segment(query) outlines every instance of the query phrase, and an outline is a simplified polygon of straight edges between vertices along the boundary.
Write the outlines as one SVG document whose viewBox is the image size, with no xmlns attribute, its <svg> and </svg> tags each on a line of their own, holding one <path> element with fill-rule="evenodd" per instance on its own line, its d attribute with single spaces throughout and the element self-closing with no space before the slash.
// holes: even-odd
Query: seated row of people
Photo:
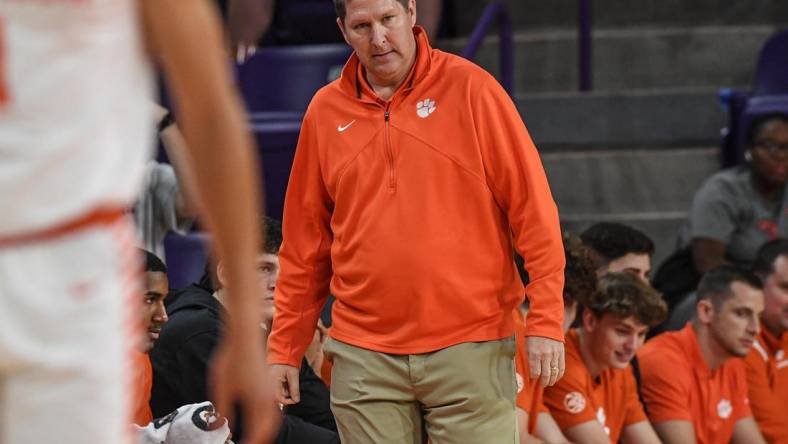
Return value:
<svg viewBox="0 0 788 444">
<path fill-rule="evenodd" d="M 575 246 L 567 250 L 565 299 L 568 319 L 572 319 L 573 300 L 579 300 L 583 307 L 574 328 L 566 333 L 566 355 L 567 371 L 563 379 L 541 393 L 538 385 L 526 383 L 519 396 L 521 442 L 658 442 L 674 443 L 759 442 L 788 442 L 788 417 L 784 415 L 788 393 L 788 335 L 784 335 L 788 322 L 788 240 L 777 240 L 767 243 L 758 252 L 753 272 L 734 266 L 717 267 L 704 275 L 699 288 L 693 318 L 679 331 L 667 332 L 645 342 L 647 331 L 666 317 L 666 304 L 644 278 L 650 266 L 648 248 L 640 248 L 647 237 L 633 228 L 601 223 L 580 236 L 592 247 L 591 256 L 596 262 L 583 261 Z M 591 268 L 595 266 L 600 277 L 595 290 L 573 295 L 573 290 Z M 616 261 L 638 250 L 645 251 L 639 266 L 636 260 L 623 267 Z M 628 232 L 607 244 L 598 243 L 612 232 Z"/>
<path fill-rule="evenodd" d="M 583 242 L 567 237 L 564 297 L 566 342 L 566 375 L 553 386 L 543 390 L 537 379 L 531 379 L 525 352 L 523 312 L 513 312 L 518 327 L 516 354 L 517 410 L 522 442 L 592 443 L 601 442 L 763 442 L 762 434 L 772 443 L 788 438 L 788 427 L 782 412 L 788 396 L 788 363 L 785 356 L 788 315 L 788 241 L 771 241 L 759 253 L 754 274 L 727 265 L 707 273 L 700 285 L 695 317 L 682 331 L 665 333 L 644 344 L 647 331 L 665 319 L 668 307 L 648 282 L 653 244 L 642 232 L 619 224 L 598 224 L 580 235 Z M 153 416 L 164 416 L 182 406 L 205 401 L 209 358 L 221 331 L 222 265 L 216 266 L 215 287 L 210 278 L 169 295 L 165 312 L 163 303 L 167 290 L 166 267 L 148 254 L 145 297 L 148 349 L 158 339 L 150 354 L 153 365 L 140 385 L 147 386 L 153 411 L 140 409 L 136 418 L 142 426 Z M 301 401 L 287 408 L 278 442 L 338 442 L 335 423 L 328 405 L 328 390 L 315 374 L 317 370 L 330 385 L 330 361 L 323 367 L 320 340 L 326 333 L 322 331 L 301 367 Z M 262 227 L 267 239 L 259 260 L 261 291 L 265 300 L 263 327 L 269 329 L 273 314 L 272 300 L 278 271 L 278 249 L 282 239 L 278 223 L 266 218 Z M 639 374 L 630 364 L 637 355 Z M 232 432 L 242 436 L 243 427 Z M 583 307 L 575 321 L 578 305 Z"/>
<path fill-rule="evenodd" d="M 146 259 L 145 288 L 143 311 L 148 340 L 142 348 L 148 354 L 141 354 L 136 361 L 138 394 L 135 404 L 135 423 L 144 427 L 154 418 L 176 418 L 179 411 L 189 410 L 196 405 L 205 407 L 204 402 L 210 399 L 208 392 L 211 359 L 225 328 L 223 301 L 224 268 L 220 262 L 214 269 L 209 265 L 201 282 L 168 293 L 166 266 L 152 253 L 144 252 Z M 275 443 L 339 443 L 335 422 L 329 407 L 329 391 L 305 358 L 301 366 L 300 385 L 302 397 L 300 403 L 286 408 Z M 273 293 L 279 269 L 278 254 L 282 239 L 280 222 L 265 217 L 261 224 L 263 242 L 257 264 L 261 296 L 264 302 L 261 316 L 261 329 L 269 331 L 273 316 Z M 237 421 L 231 432 L 236 442 L 243 438 L 243 424 Z M 319 363 L 320 359 L 310 355 L 312 363 Z"/>
</svg>

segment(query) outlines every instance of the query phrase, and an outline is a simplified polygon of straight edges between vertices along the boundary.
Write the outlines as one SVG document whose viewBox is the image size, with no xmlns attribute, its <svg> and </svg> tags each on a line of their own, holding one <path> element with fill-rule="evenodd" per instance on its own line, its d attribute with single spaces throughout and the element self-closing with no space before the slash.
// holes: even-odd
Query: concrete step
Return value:
<svg viewBox="0 0 788 444">
<path fill-rule="evenodd" d="M 689 207 L 693 194 L 704 180 L 719 169 L 719 149 L 715 147 L 691 147 L 693 148 L 661 149 L 597 150 L 551 153 L 542 153 L 542 159 L 554 195 L 562 215 L 579 220 L 590 220 L 610 214 L 653 214 L 667 212 L 674 215 L 683 214 Z"/>
<path fill-rule="evenodd" d="M 680 87 L 744 87 L 750 85 L 759 51 L 765 40 L 778 29 L 770 25 L 720 26 L 653 28 L 626 28 L 598 30 L 593 33 L 593 81 L 595 90 L 616 90 Z M 523 93 L 578 90 L 577 38 L 575 30 L 548 30 L 539 32 L 519 32 L 515 34 L 515 92 Z M 498 70 L 498 35 L 487 37 L 474 61 L 497 76 Z M 438 47 L 450 52 L 460 53 L 467 43 L 466 38 L 438 41 Z"/>
<path fill-rule="evenodd" d="M 727 116 L 718 103 L 716 89 L 676 89 L 616 92 L 536 94 L 520 96 L 515 102 L 534 140 L 539 148 L 546 151 L 561 151 L 594 148 L 604 148 L 714 146 L 719 145 L 719 131 L 725 124 Z"/>
<path fill-rule="evenodd" d="M 766 24 L 775 25 L 788 23 L 788 2 L 781 0 L 752 0 L 740 1 L 718 0 L 610 0 L 591 0 L 593 24 L 598 28 L 656 26 L 697 25 L 727 25 Z M 578 0 L 551 0 L 547 2 L 535 0 L 506 0 L 515 28 L 529 30 L 560 27 L 569 28 L 576 27 L 578 12 Z M 476 0 L 453 0 L 445 15 L 447 20 L 451 20 L 460 35 L 468 35 L 476 24 L 487 2 Z"/>
<path fill-rule="evenodd" d="M 675 249 L 677 232 L 683 225 L 694 194 L 703 181 L 719 169 L 718 147 L 690 147 L 672 149 L 587 150 L 583 151 L 543 153 L 542 160 L 547 173 L 553 195 L 558 205 L 563 229 L 579 233 L 595 222 L 614 221 L 636 226 L 653 238 L 657 246 L 656 264 Z"/>
</svg>

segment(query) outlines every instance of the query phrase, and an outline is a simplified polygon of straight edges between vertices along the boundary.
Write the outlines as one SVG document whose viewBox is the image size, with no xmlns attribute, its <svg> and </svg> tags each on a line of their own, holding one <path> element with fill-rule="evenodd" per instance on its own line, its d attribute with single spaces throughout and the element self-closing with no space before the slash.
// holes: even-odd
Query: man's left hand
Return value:
<svg viewBox="0 0 788 444">
<path fill-rule="evenodd" d="M 527 342 L 528 361 L 530 369 L 530 375 L 531 379 L 539 377 L 542 387 L 551 386 L 564 375 L 565 367 L 564 344 L 559 341 L 544 337 L 530 336 L 526 338 Z"/>
</svg>

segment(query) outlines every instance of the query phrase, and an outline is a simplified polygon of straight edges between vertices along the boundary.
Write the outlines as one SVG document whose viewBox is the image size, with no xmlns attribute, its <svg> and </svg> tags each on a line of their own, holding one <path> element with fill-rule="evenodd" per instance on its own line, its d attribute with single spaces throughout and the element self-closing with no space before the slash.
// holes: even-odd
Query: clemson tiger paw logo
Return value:
<svg viewBox="0 0 788 444">
<path fill-rule="evenodd" d="M 436 102 L 428 98 L 427 98 L 422 101 L 419 101 L 416 106 L 417 108 L 417 115 L 422 118 L 426 118 L 436 110 Z"/>
<path fill-rule="evenodd" d="M 567 412 L 574 414 L 580 413 L 584 410 L 586 406 L 586 402 L 585 397 L 580 393 L 575 391 L 573 392 L 567 393 L 564 399 L 564 406 Z"/>
</svg>

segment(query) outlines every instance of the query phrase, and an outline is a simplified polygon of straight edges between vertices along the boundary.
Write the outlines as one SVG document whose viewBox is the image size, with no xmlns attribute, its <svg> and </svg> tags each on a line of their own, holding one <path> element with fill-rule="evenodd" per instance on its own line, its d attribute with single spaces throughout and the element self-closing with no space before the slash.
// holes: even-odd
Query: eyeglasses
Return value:
<svg viewBox="0 0 788 444">
<path fill-rule="evenodd" d="M 760 140 L 762 141 L 757 141 L 752 145 L 757 148 L 761 148 L 766 151 L 770 155 L 775 155 L 779 153 L 784 155 L 788 155 L 788 143 L 783 143 L 781 144 L 771 140 Z"/>
</svg>

